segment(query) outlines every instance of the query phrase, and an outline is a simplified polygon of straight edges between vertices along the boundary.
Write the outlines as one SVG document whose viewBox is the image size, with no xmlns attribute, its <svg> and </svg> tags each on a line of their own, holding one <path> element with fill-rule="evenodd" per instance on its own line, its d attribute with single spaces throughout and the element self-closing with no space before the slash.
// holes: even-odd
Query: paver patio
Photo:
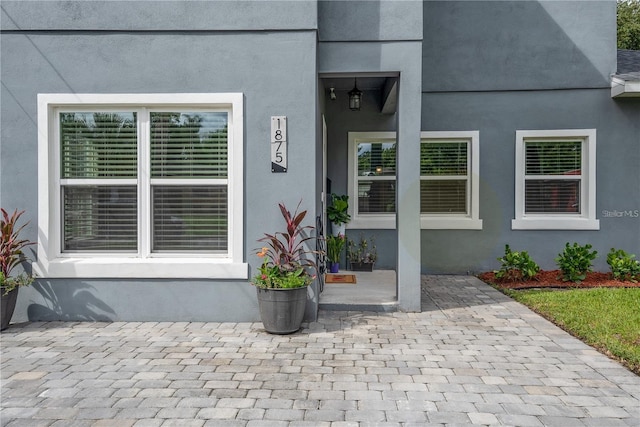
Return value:
<svg viewBox="0 0 640 427">
<path fill-rule="evenodd" d="M 149 323 L 127 322 L 105 323 L 34 323 L 12 326 L 1 335 L 1 426 L 351 426 L 504 425 L 515 426 L 640 426 L 640 378 L 631 372 L 475 278 L 456 276 L 423 276 L 423 313 L 321 312 L 319 322 L 306 324 L 303 331 L 286 337 L 264 334 L 261 323 Z"/>
</svg>

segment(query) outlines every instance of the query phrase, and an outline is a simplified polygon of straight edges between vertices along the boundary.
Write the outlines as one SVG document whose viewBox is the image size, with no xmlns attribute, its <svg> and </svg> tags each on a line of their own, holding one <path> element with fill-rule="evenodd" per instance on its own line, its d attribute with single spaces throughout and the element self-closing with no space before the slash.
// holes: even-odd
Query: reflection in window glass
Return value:
<svg viewBox="0 0 640 427">
<path fill-rule="evenodd" d="M 396 176 L 396 147 L 395 143 L 357 143 L 358 170 L 358 176 Z"/>
<path fill-rule="evenodd" d="M 135 178 L 137 174 L 137 139 L 136 112 L 65 112 L 60 114 L 61 178 Z"/>
<path fill-rule="evenodd" d="M 357 214 L 366 214 L 395 213 L 396 207 L 395 177 L 396 173 L 396 142 L 359 142 L 356 147 L 357 151 L 358 171 L 357 181 L 358 197 Z"/>
</svg>

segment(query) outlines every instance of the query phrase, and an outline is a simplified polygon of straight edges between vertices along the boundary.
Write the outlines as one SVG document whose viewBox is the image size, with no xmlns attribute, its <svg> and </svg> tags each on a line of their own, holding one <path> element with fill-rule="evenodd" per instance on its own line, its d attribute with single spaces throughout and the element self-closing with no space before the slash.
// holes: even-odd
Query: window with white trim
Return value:
<svg viewBox="0 0 640 427">
<path fill-rule="evenodd" d="M 482 229 L 482 222 L 479 218 L 479 131 L 466 131 L 462 132 L 421 132 L 420 168 L 420 187 L 421 229 Z"/>
<path fill-rule="evenodd" d="M 355 228 L 395 228 L 396 196 L 396 132 L 349 132 L 348 182 L 349 212 L 352 218 L 346 227 Z"/>
<path fill-rule="evenodd" d="M 247 265 L 243 262 L 242 189 L 243 143 L 242 94 L 160 94 L 116 95 L 87 94 L 59 95 L 39 95 L 39 192 L 46 195 L 39 200 L 39 224 L 41 232 L 36 269 L 43 277 L 180 277 L 247 278 Z"/>
<path fill-rule="evenodd" d="M 512 229 L 583 229 L 588 230 L 599 229 L 599 222 L 595 217 L 595 173 L 596 129 L 586 129 L 585 130 L 523 131 L 516 131 L 516 217 L 512 222 Z"/>
</svg>

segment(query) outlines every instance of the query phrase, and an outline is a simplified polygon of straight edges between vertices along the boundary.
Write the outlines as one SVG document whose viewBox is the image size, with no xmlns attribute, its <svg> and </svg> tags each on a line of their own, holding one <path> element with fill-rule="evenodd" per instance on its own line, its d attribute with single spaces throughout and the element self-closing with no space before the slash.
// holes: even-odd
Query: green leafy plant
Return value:
<svg viewBox="0 0 640 427">
<path fill-rule="evenodd" d="M 361 234 L 359 242 L 349 239 L 347 239 L 347 257 L 350 263 L 369 263 L 373 264 L 377 259 L 377 249 L 375 245 L 375 241 L 373 237 L 368 240 Z"/>
<path fill-rule="evenodd" d="M 623 49 L 636 50 L 640 49 L 640 0 L 617 0 L 617 44 L 618 49 Z"/>
<path fill-rule="evenodd" d="M 577 243 L 571 245 L 567 242 L 564 250 L 555 260 L 562 273 L 562 280 L 579 283 L 586 278 L 586 274 L 591 271 L 592 263 L 597 256 L 597 251 L 591 250 L 592 246 L 589 244 L 582 246 Z"/>
<path fill-rule="evenodd" d="M 622 249 L 617 250 L 612 247 L 607 256 L 607 263 L 610 267 L 614 278 L 619 280 L 637 282 L 640 278 L 640 261 L 636 260 L 634 254 L 628 254 Z"/>
<path fill-rule="evenodd" d="M 506 244 L 504 256 L 497 259 L 501 264 L 500 270 L 494 271 L 496 279 L 510 281 L 521 281 L 533 279 L 539 271 L 540 269 L 538 265 L 529 255 L 526 251 L 512 251 L 508 244 Z"/>
<path fill-rule="evenodd" d="M 256 286 L 263 288 L 294 288 L 306 286 L 316 277 L 310 273 L 317 270 L 316 265 L 311 256 L 319 252 L 306 249 L 306 243 L 315 237 L 304 236 L 314 227 L 301 225 L 306 215 L 307 211 L 298 212 L 300 202 L 293 214 L 286 208 L 284 204 L 280 203 L 279 207 L 286 224 L 286 232 L 267 233 L 257 241 L 268 244 L 257 253 L 258 257 L 263 258 L 263 262 L 252 282 Z"/>
<path fill-rule="evenodd" d="M 19 238 L 19 234 L 28 223 L 18 226 L 17 224 L 24 211 L 19 211 L 15 210 L 11 216 L 4 208 L 0 209 L 2 217 L 0 227 L 0 284 L 5 294 L 20 286 L 25 286 L 32 283 L 33 278 L 23 273 L 14 277 L 11 276 L 11 272 L 16 265 L 26 259 L 23 253 L 24 248 L 35 243 L 27 240 Z"/>
<path fill-rule="evenodd" d="M 327 256 L 330 262 L 335 263 L 339 262 L 341 253 L 344 248 L 346 243 L 346 239 L 344 235 L 339 235 L 337 236 L 329 236 L 326 238 L 327 248 Z"/>
<path fill-rule="evenodd" d="M 348 195 L 344 195 L 340 196 L 336 194 L 331 194 L 332 201 L 331 205 L 327 207 L 327 216 L 329 221 L 337 225 L 345 224 L 349 222 L 351 218 L 347 211 L 348 211 Z"/>
</svg>

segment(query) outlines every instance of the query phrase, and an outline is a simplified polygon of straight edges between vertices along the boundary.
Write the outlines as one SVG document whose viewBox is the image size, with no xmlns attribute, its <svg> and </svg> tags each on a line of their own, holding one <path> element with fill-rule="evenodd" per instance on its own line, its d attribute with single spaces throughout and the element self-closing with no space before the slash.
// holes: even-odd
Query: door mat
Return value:
<svg viewBox="0 0 640 427">
<path fill-rule="evenodd" d="M 326 274 L 325 278 L 325 282 L 328 283 L 335 283 L 352 284 L 356 284 L 356 276 L 353 274 Z"/>
</svg>

